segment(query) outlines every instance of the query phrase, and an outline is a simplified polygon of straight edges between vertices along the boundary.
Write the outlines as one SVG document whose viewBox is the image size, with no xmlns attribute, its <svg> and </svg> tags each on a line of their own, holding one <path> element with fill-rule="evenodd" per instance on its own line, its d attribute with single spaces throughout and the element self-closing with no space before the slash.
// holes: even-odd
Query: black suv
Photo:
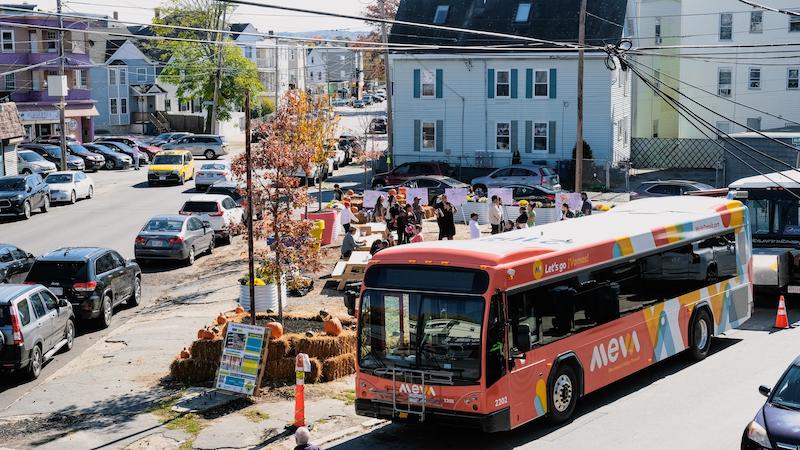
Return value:
<svg viewBox="0 0 800 450">
<path fill-rule="evenodd" d="M 45 286 L 58 297 L 67 299 L 72 305 L 76 317 L 83 320 L 97 319 L 101 327 L 105 328 L 110 325 L 114 307 L 126 301 L 129 306 L 137 306 L 141 300 L 141 268 L 131 260 L 126 260 L 117 252 L 108 248 L 85 247 L 68 247 L 53 251 L 37 258 L 26 278 L 26 283 L 37 283 Z"/>
<path fill-rule="evenodd" d="M 101 155 L 90 151 L 81 144 L 73 143 L 68 144 L 68 148 L 70 153 L 80 158 L 84 161 L 85 169 L 91 171 L 96 171 L 103 167 L 105 163 L 105 158 Z"/>
<path fill-rule="evenodd" d="M 20 249 L 13 245 L 9 244 L 0 243 L 0 283 L 22 283 L 35 260 L 33 255 Z"/>
<path fill-rule="evenodd" d="M 9 215 L 20 216 L 24 219 L 30 219 L 33 210 L 38 208 L 43 212 L 47 212 L 50 206 L 50 189 L 39 174 L 34 174 L 23 176 L 12 176 L 0 177 L 0 216 L 5 216 Z"/>
</svg>

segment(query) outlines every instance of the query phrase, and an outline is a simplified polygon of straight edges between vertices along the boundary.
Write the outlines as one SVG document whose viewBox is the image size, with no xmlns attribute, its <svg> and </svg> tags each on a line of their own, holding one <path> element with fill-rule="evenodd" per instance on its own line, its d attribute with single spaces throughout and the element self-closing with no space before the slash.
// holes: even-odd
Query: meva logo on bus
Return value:
<svg viewBox="0 0 800 450">
<path fill-rule="evenodd" d="M 620 358 L 624 359 L 640 351 L 640 345 L 636 331 L 634 331 L 624 336 L 615 337 L 610 339 L 607 344 L 601 343 L 594 347 L 590 367 L 591 372 L 617 362 Z"/>
<path fill-rule="evenodd" d="M 437 396 L 432 386 L 425 386 L 424 390 L 422 385 L 414 384 L 402 383 L 399 388 L 399 392 L 409 395 L 422 395 L 424 391 L 425 396 L 433 397 Z"/>
</svg>

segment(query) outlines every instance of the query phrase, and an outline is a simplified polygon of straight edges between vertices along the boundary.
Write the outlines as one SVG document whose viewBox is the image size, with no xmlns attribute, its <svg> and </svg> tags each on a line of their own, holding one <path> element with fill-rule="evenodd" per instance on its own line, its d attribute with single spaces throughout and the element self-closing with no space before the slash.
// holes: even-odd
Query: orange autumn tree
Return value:
<svg viewBox="0 0 800 450">
<path fill-rule="evenodd" d="M 255 202 L 264 207 L 261 220 L 255 221 L 253 229 L 253 237 L 256 241 L 264 239 L 271 243 L 268 249 L 259 250 L 256 257 L 260 262 L 260 271 L 271 275 L 278 288 L 278 310 L 279 322 L 283 321 L 282 285 L 285 275 L 299 271 L 316 271 L 320 265 L 319 242 L 311 237 L 310 232 L 314 225 L 313 221 L 301 219 L 298 210 L 306 206 L 311 200 L 305 187 L 301 186 L 296 173 L 309 170 L 315 153 L 320 146 L 320 138 L 328 124 L 315 111 L 319 110 L 321 100 L 315 100 L 303 92 L 291 91 L 285 95 L 271 120 L 258 127 L 259 135 L 267 136 L 251 146 L 252 196 Z M 247 174 L 246 154 L 239 154 L 233 160 L 232 171 L 240 181 L 245 182 Z M 246 187 L 241 194 L 247 195 Z"/>
</svg>

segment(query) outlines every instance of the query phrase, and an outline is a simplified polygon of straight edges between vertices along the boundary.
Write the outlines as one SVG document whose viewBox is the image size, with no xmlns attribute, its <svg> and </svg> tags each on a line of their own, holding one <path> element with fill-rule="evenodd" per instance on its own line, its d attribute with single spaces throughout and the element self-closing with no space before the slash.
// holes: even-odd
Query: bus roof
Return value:
<svg viewBox="0 0 800 450">
<path fill-rule="evenodd" d="M 737 180 L 730 184 L 730 189 L 746 189 L 773 188 L 796 189 L 800 188 L 800 170 L 794 169 L 786 171 L 771 173 L 763 175 L 753 176 Z"/>
<path fill-rule="evenodd" d="M 681 196 L 637 200 L 614 208 L 610 212 L 503 233 L 474 240 L 436 241 L 392 247 L 381 251 L 373 257 L 373 263 L 402 264 L 408 263 L 508 269 L 535 260 L 546 262 L 564 259 L 568 266 L 563 271 L 568 271 L 650 251 L 660 247 L 719 233 L 727 229 L 738 228 L 744 224 L 744 206 L 738 201 L 722 198 Z"/>
</svg>

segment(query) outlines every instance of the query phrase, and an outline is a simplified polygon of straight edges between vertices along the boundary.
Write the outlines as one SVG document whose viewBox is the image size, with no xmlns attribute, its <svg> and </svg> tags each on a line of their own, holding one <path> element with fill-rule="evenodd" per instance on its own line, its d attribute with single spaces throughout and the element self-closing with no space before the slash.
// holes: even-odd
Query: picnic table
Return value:
<svg viewBox="0 0 800 450">
<path fill-rule="evenodd" d="M 368 236 L 374 234 L 381 234 L 385 238 L 387 230 L 386 223 L 380 222 L 373 222 L 371 223 L 355 225 L 358 229 L 361 236 Z"/>
<path fill-rule="evenodd" d="M 334 268 L 330 278 L 339 281 L 337 289 L 342 291 L 345 287 L 347 282 L 352 281 L 362 281 L 368 263 L 372 255 L 367 251 L 353 251 L 348 261 L 339 261 Z"/>
<path fill-rule="evenodd" d="M 356 250 L 361 251 L 370 251 L 371 247 L 374 242 L 383 238 L 383 236 L 376 234 L 365 236 L 360 236 L 357 240 L 365 241 L 363 245 L 358 246 Z"/>
</svg>

